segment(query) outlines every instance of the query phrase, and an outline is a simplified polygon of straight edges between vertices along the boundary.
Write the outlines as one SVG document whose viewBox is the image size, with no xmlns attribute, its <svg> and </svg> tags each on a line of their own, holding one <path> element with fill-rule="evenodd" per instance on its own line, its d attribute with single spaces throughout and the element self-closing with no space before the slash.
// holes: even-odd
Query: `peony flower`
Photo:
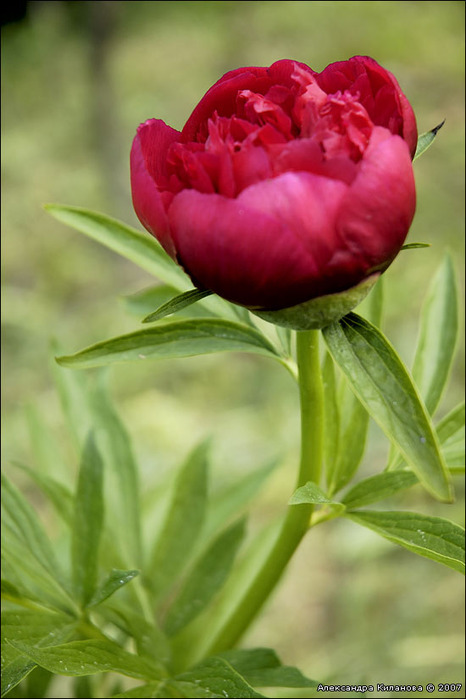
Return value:
<svg viewBox="0 0 466 699">
<path fill-rule="evenodd" d="M 414 112 L 393 75 L 371 58 L 358 56 L 331 64 L 319 74 L 304 64 L 283 59 L 268 67 L 239 68 L 226 74 L 206 92 L 180 133 L 156 118 L 139 125 L 131 153 L 131 179 L 134 208 L 143 226 L 158 239 L 168 254 L 184 268 L 195 285 L 264 315 L 360 287 L 364 288 L 391 264 L 403 244 L 415 212 L 415 190 L 412 161 L 418 139 Z"/>
</svg>

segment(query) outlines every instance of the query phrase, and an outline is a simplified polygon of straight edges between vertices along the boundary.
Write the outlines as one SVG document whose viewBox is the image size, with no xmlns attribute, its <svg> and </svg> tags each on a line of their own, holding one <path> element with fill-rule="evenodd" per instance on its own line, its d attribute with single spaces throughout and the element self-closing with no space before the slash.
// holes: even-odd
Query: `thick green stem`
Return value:
<svg viewBox="0 0 466 699">
<path fill-rule="evenodd" d="M 279 580 L 287 564 L 297 548 L 308 528 L 314 505 L 289 506 L 277 539 L 265 561 L 248 588 L 240 602 L 210 644 L 207 654 L 211 655 L 234 647 L 251 623 Z M 323 392 L 319 356 L 319 330 L 297 332 L 297 356 L 299 376 L 301 419 L 301 453 L 299 471 L 296 488 L 310 481 L 319 483 L 322 463 L 323 441 Z"/>
</svg>

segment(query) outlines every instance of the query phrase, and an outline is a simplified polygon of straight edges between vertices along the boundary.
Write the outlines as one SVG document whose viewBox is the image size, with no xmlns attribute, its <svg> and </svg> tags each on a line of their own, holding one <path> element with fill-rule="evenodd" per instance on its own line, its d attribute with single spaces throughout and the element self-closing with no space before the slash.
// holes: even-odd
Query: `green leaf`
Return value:
<svg viewBox="0 0 466 699">
<path fill-rule="evenodd" d="M 198 301 L 212 294 L 212 292 L 207 290 L 192 289 L 181 294 L 163 304 L 155 311 L 151 313 L 143 319 L 142 323 L 147 323 L 154 322 L 170 315 L 177 313 L 194 304 Z"/>
<path fill-rule="evenodd" d="M 366 505 L 389 497 L 399 491 L 410 487 L 418 482 L 418 477 L 411 471 L 399 470 L 397 471 L 388 471 L 366 478 L 358 483 L 345 494 L 341 501 L 348 509 L 358 508 Z"/>
<path fill-rule="evenodd" d="M 256 353 L 275 358 L 279 357 L 274 347 L 262 333 L 250 327 L 222 319 L 206 318 L 194 320 L 177 320 L 146 330 L 142 330 L 101 342 L 73 355 L 56 358 L 57 362 L 63 366 L 74 368 L 87 368 L 106 365 L 118 362 L 140 359 L 145 359 L 149 357 L 161 359 L 186 357 L 225 351 L 243 351 Z"/>
<path fill-rule="evenodd" d="M 250 587 L 251 582 L 257 575 L 263 566 L 278 538 L 282 523 L 281 519 L 277 519 L 259 528 L 247 542 L 221 591 L 212 604 L 205 608 L 204 612 L 173 639 L 173 644 L 175 657 L 181 654 L 185 663 L 191 665 L 211 654 L 211 649 L 221 638 L 226 623 L 231 619 Z"/>
<path fill-rule="evenodd" d="M 73 495 L 69 488 L 55 480 L 55 479 L 25 465 L 18 462 L 13 462 L 14 466 L 20 469 L 30 477 L 42 491 L 51 503 L 64 522 L 71 524 L 73 516 Z"/>
<path fill-rule="evenodd" d="M 401 249 L 402 250 L 412 249 L 425 248 L 431 247 L 431 245 L 427 243 L 410 243 L 402 246 Z"/>
<path fill-rule="evenodd" d="M 6 609 L 2 611 L 2 636 L 9 641 L 21 641 L 25 640 L 34 644 L 46 645 L 50 645 L 56 642 L 57 637 L 72 633 L 76 629 L 77 621 L 68 615 L 63 613 L 50 611 L 35 611 L 19 609 Z"/>
<path fill-rule="evenodd" d="M 207 451 L 207 444 L 203 443 L 191 453 L 177 477 L 170 506 L 152 554 L 147 575 L 147 582 L 155 594 L 162 594 L 186 565 L 189 553 L 195 544 L 200 533 L 204 520 L 207 501 L 207 478 L 208 474 Z"/>
<path fill-rule="evenodd" d="M 5 696 L 24 679 L 27 677 L 32 670 L 37 667 L 36 663 L 25 656 L 16 651 L 16 656 L 10 660 L 6 660 L 2 659 L 1 690 L 1 697 Z"/>
<path fill-rule="evenodd" d="M 1 594 L 2 598 L 11 601 L 16 601 L 21 598 L 21 594 L 17 587 L 10 581 L 6 578 L 1 578 Z"/>
<path fill-rule="evenodd" d="M 185 697 L 186 695 L 177 692 L 170 681 L 163 681 L 141 685 L 124 692 L 112 695 L 113 699 L 157 699 L 162 698 L 171 699 L 174 697 Z"/>
<path fill-rule="evenodd" d="M 31 553 L 42 565 L 46 570 L 57 572 L 57 562 L 49 541 L 33 509 L 14 485 L 9 480 L 2 472 L 2 502 L 4 519 L 3 524 L 11 529 Z"/>
<path fill-rule="evenodd" d="M 12 646 L 10 642 L 21 641 L 25 640 L 36 645 L 43 646 L 66 639 L 75 632 L 76 624 L 68 615 L 46 611 L 38 612 L 19 610 L 11 611 L 5 609 L 2 613 L 2 678 L 1 697 L 6 694 L 29 674 L 36 666 L 35 662 Z"/>
<path fill-rule="evenodd" d="M 442 447 L 442 452 L 446 461 L 447 465 L 452 472 L 464 473 L 465 465 L 465 404 L 463 402 L 447 414 L 438 424 L 436 428 L 438 437 Z"/>
<path fill-rule="evenodd" d="M 463 426 L 460 436 L 459 434 L 457 438 L 450 438 L 443 446 L 442 451 L 448 467 L 452 473 L 465 473 L 465 431 Z"/>
<path fill-rule="evenodd" d="M 420 135 L 418 138 L 417 146 L 413 161 L 415 160 L 427 150 L 433 142 L 439 130 L 444 126 L 445 120 L 442 121 L 442 122 L 431 130 Z"/>
<path fill-rule="evenodd" d="M 26 414 L 31 450 L 34 455 L 35 464 L 37 468 L 35 472 L 52 478 L 56 481 L 57 477 L 63 481 L 66 477 L 66 471 L 63 467 L 63 458 L 52 432 L 44 419 L 43 414 L 35 405 L 27 405 Z"/>
<path fill-rule="evenodd" d="M 245 680 L 241 675 L 237 673 L 229 663 L 220 657 L 213 657 L 197 665 L 191 670 L 176 677 L 176 681 L 181 684 L 185 682 L 192 683 L 203 689 L 207 690 L 213 694 L 209 695 L 215 697 L 248 698 L 261 697 Z"/>
<path fill-rule="evenodd" d="M 334 398 L 328 398 L 335 402 L 339 415 L 339 431 L 338 448 L 333 466 L 327 473 L 327 479 L 328 493 L 331 495 L 343 488 L 353 477 L 357 470 L 364 455 L 369 421 L 369 414 L 350 388 L 344 373 L 340 378 L 340 386 Z M 382 318 L 383 304 L 383 277 L 380 277 L 368 296 L 360 306 L 361 313 L 371 322 L 376 325 L 380 324 Z M 330 427 L 330 436 L 333 431 Z M 332 419 L 330 414 L 328 420 Z"/>
<path fill-rule="evenodd" d="M 352 313 L 336 323 L 324 329 L 323 334 L 332 355 L 346 376 L 353 390 L 367 410 L 399 450 L 426 489 L 441 500 L 452 501 L 447 469 L 440 452 L 436 436 L 425 408 L 407 371 L 393 348 L 379 330 L 362 318 Z"/>
<path fill-rule="evenodd" d="M 343 488 L 353 477 L 357 470 L 364 455 L 369 421 L 369 415 L 366 409 L 356 397 L 344 391 L 340 405 L 340 414 L 344 423 L 340 439 L 337 459 L 334 469 L 329 473 L 328 493 L 332 495 Z"/>
<path fill-rule="evenodd" d="M 230 572 L 239 547 L 244 537 L 245 531 L 245 520 L 240 520 L 217 537 L 193 567 L 173 604 L 170 608 L 165 623 L 165 630 L 169 636 L 175 635 L 201 612 L 223 585 Z"/>
<path fill-rule="evenodd" d="M 177 289 L 171 286 L 161 284 L 149 287 L 128 296 L 123 297 L 122 300 L 127 311 L 135 315 L 144 317 L 148 315 L 153 309 L 169 302 L 179 293 Z M 199 303 L 194 306 L 187 306 L 182 310 L 178 312 L 184 316 L 197 317 L 201 316 L 206 317 L 211 317 L 214 313 L 207 309 L 203 303 Z"/>
<path fill-rule="evenodd" d="M 50 543 L 35 512 L 16 487 L 7 478 L 2 472 L 2 554 L 6 563 L 13 569 L 20 580 L 11 580 L 24 595 L 65 610 L 74 610 L 74 605 L 68 590 L 68 582 L 61 570 Z"/>
<path fill-rule="evenodd" d="M 154 238 L 114 219 L 102 214 L 81 208 L 53 204 L 49 204 L 44 207 L 50 214 L 61 222 L 77 230 L 129 260 L 156 277 L 180 290 L 189 289 L 192 285 L 189 279 L 180 268 L 173 261 Z"/>
<path fill-rule="evenodd" d="M 140 571 L 134 570 L 121 570 L 115 569 L 110 572 L 105 580 L 98 587 L 88 605 L 89 607 L 98 605 L 108 598 L 138 575 Z"/>
<path fill-rule="evenodd" d="M 192 286 L 192 282 L 179 266 L 170 258 L 155 238 L 147 233 L 143 233 L 123 223 L 105 215 L 78 207 L 73 207 L 53 204 L 49 204 L 44 207 L 50 214 L 63 223 L 77 230 L 137 265 L 165 283 L 173 287 L 179 292 L 188 291 Z M 204 301 L 206 307 L 219 315 L 226 315 L 232 317 L 239 316 L 233 305 L 217 297 Z"/>
<path fill-rule="evenodd" d="M 296 668 L 283 665 L 273 649 L 266 648 L 255 648 L 251 649 L 232 650 L 221 653 L 219 657 L 224 659 L 250 684 L 255 687 L 291 687 L 296 688 L 317 686 L 317 682 L 307 678 Z"/>
<path fill-rule="evenodd" d="M 458 525 L 446 519 L 407 512 L 393 512 L 361 511 L 359 512 L 348 512 L 346 516 L 356 522 L 374 531 L 385 538 L 413 552 L 441 563 L 460 572 L 464 572 L 464 529 Z"/>
<path fill-rule="evenodd" d="M 283 349 L 284 354 L 287 358 L 292 356 L 292 340 L 293 334 L 291 328 L 285 328 L 281 326 L 277 325 L 275 328 L 277 335 Z"/>
<path fill-rule="evenodd" d="M 161 663 L 166 664 L 170 662 L 171 652 L 168 639 L 156 623 L 154 616 L 152 614 L 148 615 L 150 620 L 135 610 L 134 605 L 126 604 L 122 605 L 121 600 L 113 600 L 107 603 L 99 611 L 104 617 L 108 621 L 116 626 L 128 636 L 133 638 L 136 643 L 138 655 L 154 659 Z"/>
<path fill-rule="evenodd" d="M 297 668 L 283 665 L 274 650 L 270 648 L 250 648 L 252 649 L 230 650 L 222 653 L 218 656 L 225 659 L 252 687 L 316 687 L 318 683 L 305 677 Z"/>
<path fill-rule="evenodd" d="M 74 524 L 72 534 L 72 560 L 73 580 L 76 593 L 80 603 L 84 606 L 90 602 L 96 587 L 98 568 L 98 556 L 103 520 L 103 468 L 101 458 L 97 450 L 92 434 L 88 439 L 84 448 L 79 473 L 75 504 Z"/>
<path fill-rule="evenodd" d="M 114 698 L 123 698 L 134 699 L 138 698 L 163 699 L 176 699 L 183 698 L 188 699 L 211 699 L 227 697 L 232 695 L 212 691 L 206 687 L 202 687 L 196 684 L 197 680 L 191 682 L 179 681 L 170 679 L 159 682 L 146 684 L 127 691 L 120 694 L 113 695 Z M 255 696 L 261 696 L 256 694 Z"/>
<path fill-rule="evenodd" d="M 129 436 L 124 425 L 112 404 L 103 380 L 101 379 L 92 395 L 93 423 L 96 437 L 105 467 L 105 501 L 107 505 L 106 518 L 107 525 L 118 539 L 118 552 L 124 566 L 134 568 L 141 567 L 142 546 L 141 542 L 140 505 L 138 473 Z"/>
<path fill-rule="evenodd" d="M 92 428 L 92 415 L 89 404 L 87 386 L 82 377 L 76 375 L 72 372 L 66 371 L 54 362 L 52 364 L 52 371 L 55 383 L 57 387 L 63 412 L 76 454 L 80 457 L 87 437 Z M 52 351 L 55 353 L 62 352 L 61 348 L 56 342 L 52 342 Z"/>
<path fill-rule="evenodd" d="M 447 255 L 432 282 L 422 311 L 420 332 L 412 372 L 413 379 L 423 399 L 428 412 L 433 415 L 438 405 L 449 374 L 454 354 L 458 329 L 458 318 L 457 287 L 453 265 L 450 256 Z"/>
<path fill-rule="evenodd" d="M 31 556 L 29 551 L 22 546 L 7 527 L 3 524 L 2 533 L 2 563 L 5 574 L 15 589 L 10 588 L 8 592 L 3 594 L 18 604 L 29 606 L 30 602 L 37 603 L 46 608 L 70 611 L 75 609 L 75 605 L 71 597 L 63 588 L 58 581 Z"/>
<path fill-rule="evenodd" d="M 24 696 L 36 699 L 46 699 L 49 695 L 49 689 L 53 676 L 51 673 L 37 665 L 32 672 L 28 675 L 24 684 Z M 87 696 L 91 696 L 89 693 Z"/>
<path fill-rule="evenodd" d="M 448 413 L 438 424 L 436 428 L 438 437 L 441 444 L 445 443 L 450 439 L 461 433 L 465 426 L 465 403 L 463 402 Z"/>
<path fill-rule="evenodd" d="M 138 679 L 161 679 L 165 674 L 163 668 L 154 661 L 150 662 L 138 656 L 128 653 L 115 643 L 109 640 L 80 640 L 58 645 L 41 648 L 17 641 L 11 642 L 14 647 L 29 657 L 37 664 L 55 674 L 69 676 L 81 676 L 112 671 Z"/>
<path fill-rule="evenodd" d="M 210 499 L 206 521 L 202 533 L 203 538 L 207 538 L 221 529 L 229 518 L 239 514 L 244 507 L 248 504 L 259 491 L 266 481 L 280 463 L 276 460 L 272 462 L 253 470 L 231 485 L 222 490 L 215 492 Z"/>
<path fill-rule="evenodd" d="M 307 482 L 306 484 L 300 487 L 294 492 L 289 501 L 289 505 L 310 504 L 341 504 L 329 498 L 328 497 L 325 492 L 320 489 L 314 482 Z"/>
</svg>

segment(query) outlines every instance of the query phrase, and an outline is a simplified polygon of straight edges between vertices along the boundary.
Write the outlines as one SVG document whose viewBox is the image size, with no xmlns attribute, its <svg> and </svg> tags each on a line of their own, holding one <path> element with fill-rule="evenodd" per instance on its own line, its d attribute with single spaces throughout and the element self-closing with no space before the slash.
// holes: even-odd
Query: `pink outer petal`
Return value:
<svg viewBox="0 0 466 699">
<path fill-rule="evenodd" d="M 357 176 L 350 187 L 342 203 L 341 211 L 337 221 L 337 229 L 346 248 L 353 253 L 355 261 L 369 274 L 376 269 L 385 269 L 397 254 L 405 239 L 415 212 L 416 199 L 414 177 L 409 150 L 405 141 L 400 136 L 383 136 L 384 129 L 376 127 L 362 162 Z M 339 267 L 338 252 L 330 265 Z"/>
<path fill-rule="evenodd" d="M 179 139 L 179 133 L 160 120 L 152 119 L 141 125 L 134 139 L 131 151 L 130 160 L 131 183 L 133 204 L 136 213 L 143 226 L 156 237 L 170 256 L 175 258 L 175 251 L 170 233 L 168 221 L 161 195 L 156 181 L 165 177 L 165 159 L 168 148 L 171 144 Z"/>
<path fill-rule="evenodd" d="M 344 271 L 340 277 L 329 282 L 322 270 L 332 255 L 335 244 L 334 222 L 338 211 L 338 201 L 342 199 L 347 189 L 346 184 L 307 173 L 288 173 L 277 178 L 259 183 L 244 190 L 237 199 L 227 199 L 219 195 L 207 195 L 191 190 L 182 192 L 175 197 L 169 211 L 170 222 L 180 262 L 198 285 L 205 287 L 234 302 L 256 309 L 275 309 L 287 307 L 329 292 L 343 290 L 353 280 Z"/>
<path fill-rule="evenodd" d="M 329 94 L 339 90 L 349 89 L 361 75 L 362 72 L 366 72 L 373 91 L 378 91 L 384 84 L 393 86 L 398 110 L 402 120 L 402 129 L 400 134 L 407 143 L 413 158 L 415 152 L 418 138 L 416 120 L 413 110 L 394 75 L 389 71 L 385 69 L 372 58 L 365 56 L 355 56 L 348 60 L 336 62 L 329 65 L 318 75 L 317 79 L 320 86 Z M 377 123 L 388 128 L 388 124 Z M 369 115 L 374 119 L 374 114 Z"/>
<path fill-rule="evenodd" d="M 291 76 L 295 69 L 296 64 L 313 74 L 315 73 L 310 68 L 304 64 L 286 59 L 278 61 L 268 68 L 264 67 L 246 67 L 230 71 L 220 78 L 207 92 L 195 108 L 185 125 L 182 132 L 183 141 L 187 142 L 195 140 L 203 126 L 206 132 L 205 124 L 215 111 L 221 116 L 229 117 L 235 114 L 237 95 L 240 90 L 249 90 L 265 95 L 269 88 L 278 83 L 290 87 L 292 83 Z M 202 135 L 207 136 L 207 132 Z"/>
</svg>

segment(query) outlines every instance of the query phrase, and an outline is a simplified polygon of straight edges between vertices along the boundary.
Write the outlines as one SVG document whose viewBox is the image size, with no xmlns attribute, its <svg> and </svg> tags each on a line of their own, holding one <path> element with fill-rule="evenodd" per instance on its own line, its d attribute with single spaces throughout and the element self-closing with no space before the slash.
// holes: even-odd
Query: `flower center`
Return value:
<svg viewBox="0 0 466 699">
<path fill-rule="evenodd" d="M 236 113 L 230 117 L 219 116 L 215 111 L 199 133 L 197 142 L 175 143 L 168 150 L 166 190 L 175 193 L 185 188 L 193 188 L 205 193 L 219 193 L 228 197 L 235 197 L 247 186 L 290 170 L 312 172 L 351 181 L 355 175 L 357 166 L 370 140 L 373 124 L 366 110 L 359 101 L 359 95 L 347 91 L 328 94 L 320 88 L 316 79 L 312 74 L 296 66 L 292 86 L 275 85 L 264 95 L 247 90 L 238 91 L 236 102 Z M 332 168 L 332 163 L 335 159 L 348 161 L 344 167 Z"/>
</svg>

